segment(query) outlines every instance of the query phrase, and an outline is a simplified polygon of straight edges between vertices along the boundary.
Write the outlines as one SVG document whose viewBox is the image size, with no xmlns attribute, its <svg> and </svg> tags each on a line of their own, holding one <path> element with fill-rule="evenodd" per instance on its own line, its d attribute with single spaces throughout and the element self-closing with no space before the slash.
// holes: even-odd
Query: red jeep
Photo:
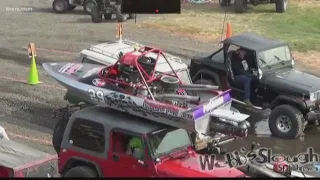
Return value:
<svg viewBox="0 0 320 180">
<path fill-rule="evenodd" d="M 235 168 L 221 167 L 217 167 L 212 170 L 200 170 L 199 157 L 193 149 L 193 145 L 189 135 L 188 131 L 168 126 L 102 107 L 95 106 L 80 110 L 72 114 L 68 121 L 59 121 L 54 131 L 53 144 L 59 144 L 58 152 L 59 156 L 59 171 L 62 177 L 247 177 L 244 173 Z M 133 148 L 128 146 L 128 142 L 133 137 L 140 138 L 143 145 L 143 149 Z"/>
</svg>

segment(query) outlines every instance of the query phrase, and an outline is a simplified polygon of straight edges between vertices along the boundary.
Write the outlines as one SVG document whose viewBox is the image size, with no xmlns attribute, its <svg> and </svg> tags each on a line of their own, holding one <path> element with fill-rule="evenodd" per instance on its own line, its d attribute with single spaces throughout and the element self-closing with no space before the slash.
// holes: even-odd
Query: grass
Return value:
<svg viewBox="0 0 320 180">
<path fill-rule="evenodd" d="M 320 51 L 320 0 L 289 0 L 289 6 L 287 12 L 283 13 L 275 13 L 275 5 L 273 4 L 261 5 L 251 8 L 248 13 L 240 14 L 235 14 L 232 7 L 228 8 L 227 20 L 232 24 L 233 35 L 234 34 L 251 31 L 268 37 L 275 38 L 289 42 L 292 48 L 296 51 L 302 52 L 311 51 Z M 211 4 L 183 4 L 182 14 L 175 14 L 156 16 L 150 17 L 139 23 L 141 27 L 146 27 L 155 28 L 196 37 L 205 40 L 212 40 L 219 39 L 221 35 L 224 15 L 224 9 L 220 7 L 216 2 Z"/>
</svg>

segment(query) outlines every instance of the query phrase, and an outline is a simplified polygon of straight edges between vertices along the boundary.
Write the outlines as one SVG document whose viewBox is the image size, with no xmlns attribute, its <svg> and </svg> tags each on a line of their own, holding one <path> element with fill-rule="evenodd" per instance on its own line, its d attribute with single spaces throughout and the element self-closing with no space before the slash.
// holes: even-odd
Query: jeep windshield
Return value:
<svg viewBox="0 0 320 180">
<path fill-rule="evenodd" d="M 270 69 L 272 66 L 279 65 L 285 65 L 289 63 L 291 64 L 292 59 L 289 47 L 287 46 L 280 46 L 282 47 L 278 47 L 264 51 L 258 53 L 258 64 L 259 68 L 264 68 L 266 67 Z"/>
<path fill-rule="evenodd" d="M 173 152 L 177 150 L 180 150 L 188 148 L 187 147 L 192 145 L 189 135 L 187 131 L 183 129 L 170 128 L 166 128 L 152 133 L 149 136 L 149 141 L 151 149 L 151 151 L 155 157 L 159 157 L 163 155 L 168 155 Z"/>
</svg>

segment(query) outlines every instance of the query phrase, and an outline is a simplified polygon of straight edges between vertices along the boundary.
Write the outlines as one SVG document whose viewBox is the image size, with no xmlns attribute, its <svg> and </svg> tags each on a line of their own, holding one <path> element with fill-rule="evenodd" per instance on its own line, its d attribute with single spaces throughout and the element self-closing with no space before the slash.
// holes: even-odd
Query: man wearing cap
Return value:
<svg viewBox="0 0 320 180">
<path fill-rule="evenodd" d="M 246 54 L 246 50 L 242 48 L 240 48 L 231 54 L 232 61 L 231 66 L 232 64 L 232 69 L 236 83 L 243 84 L 245 93 L 244 96 L 244 102 L 249 106 L 253 106 L 250 100 L 251 96 L 251 90 L 252 82 L 256 81 L 256 77 L 250 73 L 249 72 L 249 67 L 247 62 L 248 61 L 244 59 Z"/>
<path fill-rule="evenodd" d="M 136 137 L 132 137 L 129 141 L 127 148 L 127 154 L 133 155 L 132 152 L 133 154 L 133 150 L 137 148 L 143 150 L 143 146 L 142 141 L 140 138 Z"/>
</svg>

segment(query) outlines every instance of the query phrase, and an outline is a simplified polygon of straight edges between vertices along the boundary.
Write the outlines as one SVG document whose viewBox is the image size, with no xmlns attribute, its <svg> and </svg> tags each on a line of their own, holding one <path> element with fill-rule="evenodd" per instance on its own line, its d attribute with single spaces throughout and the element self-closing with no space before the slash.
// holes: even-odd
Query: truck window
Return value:
<svg viewBox="0 0 320 180">
<path fill-rule="evenodd" d="M 78 147 L 88 150 L 100 153 L 104 152 L 105 148 L 105 134 L 104 127 L 102 124 L 90 121 L 83 119 L 76 119 L 73 124 L 71 130 L 69 137 L 69 142 L 72 142 L 72 145 Z"/>
<path fill-rule="evenodd" d="M 112 134 L 112 149 L 113 153 L 119 154 L 126 155 L 134 156 L 133 151 L 138 149 L 142 151 L 142 153 L 144 149 L 141 137 L 129 135 L 125 133 L 117 131 L 113 131 Z"/>
</svg>

